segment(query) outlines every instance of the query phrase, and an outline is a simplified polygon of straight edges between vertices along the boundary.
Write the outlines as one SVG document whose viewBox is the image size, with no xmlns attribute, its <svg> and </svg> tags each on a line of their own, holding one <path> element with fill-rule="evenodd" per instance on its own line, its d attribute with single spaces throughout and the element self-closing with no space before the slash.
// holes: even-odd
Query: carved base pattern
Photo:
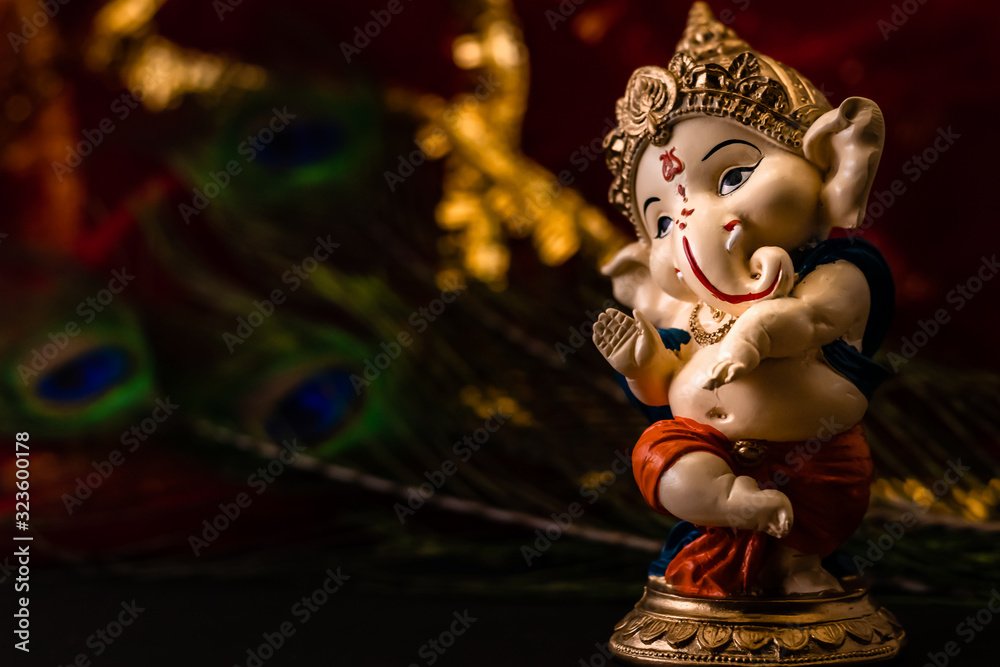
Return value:
<svg viewBox="0 0 1000 667">
<path fill-rule="evenodd" d="M 625 662 L 646 665 L 700 665 L 739 664 L 762 666 L 856 664 L 885 660 L 896 656 L 905 642 L 905 633 L 891 612 L 877 605 L 855 579 L 842 580 L 846 592 L 812 597 L 776 598 L 753 597 L 724 599 L 687 597 L 671 594 L 662 577 L 650 577 L 643 599 L 616 625 L 609 649 Z"/>
</svg>

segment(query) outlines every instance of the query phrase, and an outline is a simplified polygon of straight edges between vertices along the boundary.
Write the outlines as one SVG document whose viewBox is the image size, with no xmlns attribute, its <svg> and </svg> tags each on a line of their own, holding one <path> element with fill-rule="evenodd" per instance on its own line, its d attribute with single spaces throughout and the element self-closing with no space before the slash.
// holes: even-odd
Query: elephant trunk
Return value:
<svg viewBox="0 0 1000 667">
<path fill-rule="evenodd" d="M 727 247 L 721 238 L 713 240 L 712 248 L 717 249 L 715 254 L 702 253 L 699 245 L 698 259 L 687 236 L 682 239 L 683 250 L 692 274 L 692 287 L 705 296 L 705 300 L 718 309 L 735 314 L 741 313 L 755 302 L 788 295 L 795 277 L 790 255 L 780 247 L 768 246 L 757 248 L 746 262 L 740 259 L 741 254 Z"/>
</svg>

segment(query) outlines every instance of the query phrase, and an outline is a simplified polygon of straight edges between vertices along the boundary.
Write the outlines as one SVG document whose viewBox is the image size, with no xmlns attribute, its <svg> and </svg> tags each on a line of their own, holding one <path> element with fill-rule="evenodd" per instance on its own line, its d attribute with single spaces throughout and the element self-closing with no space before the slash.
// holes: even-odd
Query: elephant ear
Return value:
<svg viewBox="0 0 1000 667">
<path fill-rule="evenodd" d="M 637 240 L 623 248 L 600 270 L 603 274 L 611 278 L 613 295 L 621 303 L 630 308 L 639 310 L 655 325 L 662 328 L 670 326 L 669 321 L 680 302 L 665 292 L 652 280 L 649 269 L 650 245 Z"/>
<path fill-rule="evenodd" d="M 882 151 L 885 132 L 884 120 L 881 111 L 874 102 L 865 98 L 853 97 L 847 99 L 837 108 L 826 113 L 814 122 L 804 136 L 803 145 L 805 157 L 818 167 L 823 176 L 823 186 L 821 197 L 831 225 L 835 227 L 856 228 L 864 218 L 868 198 Z"/>
</svg>

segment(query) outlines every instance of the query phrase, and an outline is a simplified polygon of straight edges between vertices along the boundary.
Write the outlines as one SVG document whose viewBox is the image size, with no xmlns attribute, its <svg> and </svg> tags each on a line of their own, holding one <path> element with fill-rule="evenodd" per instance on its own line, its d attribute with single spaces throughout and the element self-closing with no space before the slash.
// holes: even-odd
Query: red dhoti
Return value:
<svg viewBox="0 0 1000 667">
<path fill-rule="evenodd" d="M 683 417 L 656 422 L 643 433 L 633 451 L 633 473 L 646 502 L 658 512 L 668 514 L 659 501 L 657 492 L 660 477 L 680 456 L 697 451 L 705 451 L 722 458 L 737 476 L 750 476 L 763 488 L 777 489 L 787 495 L 793 508 L 793 527 L 786 537 L 779 540 L 762 532 L 712 527 L 681 550 L 669 564 L 664 578 L 681 594 L 720 597 L 749 594 L 758 588 L 761 567 L 768 552 L 777 545 L 789 547 L 805 554 L 828 555 L 851 535 L 861 522 L 868 505 L 873 466 L 861 424 L 823 441 L 818 439 L 800 442 L 763 442 L 767 452 L 757 464 L 749 466 L 732 452 L 733 443 L 715 428 Z"/>
</svg>

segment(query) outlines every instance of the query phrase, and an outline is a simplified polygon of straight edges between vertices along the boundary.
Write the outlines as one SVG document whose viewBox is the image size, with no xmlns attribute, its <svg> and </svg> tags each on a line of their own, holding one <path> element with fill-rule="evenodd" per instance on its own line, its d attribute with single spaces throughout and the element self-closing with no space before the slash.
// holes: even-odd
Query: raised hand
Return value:
<svg viewBox="0 0 1000 667">
<path fill-rule="evenodd" d="M 670 379 L 678 363 L 676 355 L 665 347 L 656 329 L 638 309 L 633 311 L 633 318 L 615 309 L 609 309 L 600 315 L 593 328 L 593 340 L 598 348 L 614 369 L 626 377 L 635 396 L 647 405 L 665 405 L 669 402 L 668 392 Z"/>
<path fill-rule="evenodd" d="M 631 317 L 616 309 L 610 308 L 600 315 L 593 328 L 593 340 L 602 354 L 617 371 L 629 378 L 640 377 L 643 369 L 656 361 L 659 354 L 666 350 L 655 328 L 637 309 L 633 311 L 635 318 Z"/>
</svg>

